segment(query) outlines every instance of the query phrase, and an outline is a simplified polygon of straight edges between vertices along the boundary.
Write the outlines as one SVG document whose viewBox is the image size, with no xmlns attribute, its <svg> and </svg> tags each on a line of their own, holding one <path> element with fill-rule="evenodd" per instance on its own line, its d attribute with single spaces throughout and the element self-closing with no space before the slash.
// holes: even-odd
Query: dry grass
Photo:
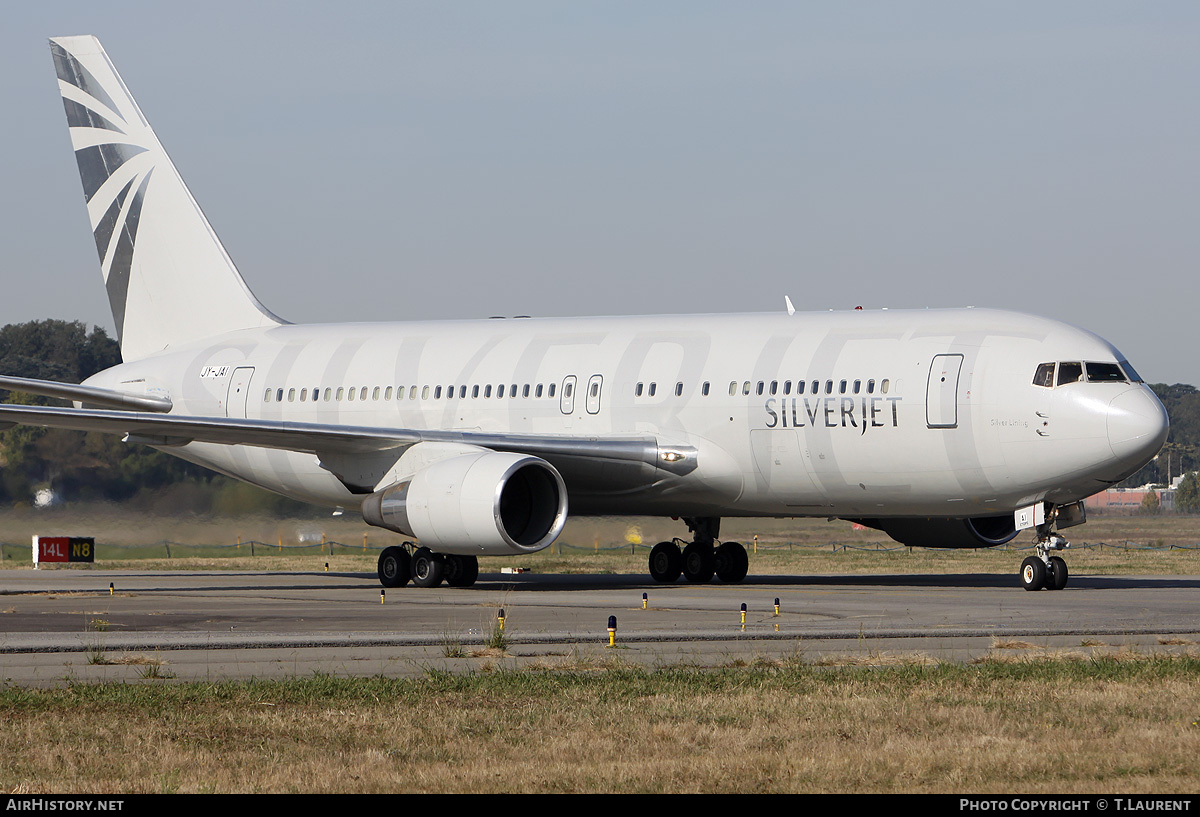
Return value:
<svg viewBox="0 0 1200 817">
<path fill-rule="evenodd" d="M 655 672 L 609 666 L 429 676 L 415 680 L 310 678 L 278 683 L 74 686 L 58 690 L 0 690 L 0 787 L 21 792 L 480 792 L 931 792 L 1166 793 L 1196 790 L 1200 665 L 1195 658 L 1152 658 L 984 661 L 972 667 L 939 664 L 857 667 L 768 666 L 701 671 L 677 668 Z"/>
</svg>

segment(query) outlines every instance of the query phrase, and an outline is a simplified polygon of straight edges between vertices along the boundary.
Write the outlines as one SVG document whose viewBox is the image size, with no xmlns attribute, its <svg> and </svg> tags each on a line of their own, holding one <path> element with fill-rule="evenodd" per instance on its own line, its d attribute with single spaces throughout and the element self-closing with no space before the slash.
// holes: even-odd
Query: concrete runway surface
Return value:
<svg viewBox="0 0 1200 817">
<path fill-rule="evenodd" d="M 996 651 L 1016 656 L 1048 651 L 1086 653 L 1124 648 L 1142 651 L 1183 651 L 1200 646 L 1200 576 L 1073 576 L 1064 591 L 1024 592 L 1014 574 L 751 576 L 742 584 L 660 585 L 640 575 L 482 575 L 474 588 L 392 589 L 383 602 L 374 574 L 271 572 L 92 570 L 45 568 L 0 571 L 0 682 L 23 685 L 53 685 L 73 681 L 137 681 L 153 674 L 187 680 L 273 678 L 323 673 L 360 676 L 420 675 L 433 668 L 466 671 L 490 667 L 593 665 L 612 660 L 653 667 L 674 664 L 718 666 L 763 660 L 886 662 L 900 655 L 964 662 Z M 482 649 L 503 607 L 508 653 Z M 608 648 L 608 617 L 617 618 L 616 650 Z M 748 608 L 743 628 L 740 605 Z"/>
</svg>

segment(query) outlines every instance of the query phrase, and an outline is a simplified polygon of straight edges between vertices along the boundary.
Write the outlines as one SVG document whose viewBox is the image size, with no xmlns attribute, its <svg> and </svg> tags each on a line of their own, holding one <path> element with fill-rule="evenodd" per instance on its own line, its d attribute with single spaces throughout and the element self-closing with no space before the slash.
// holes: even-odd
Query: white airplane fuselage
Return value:
<svg viewBox="0 0 1200 817">
<path fill-rule="evenodd" d="M 2 387 L 75 401 L 75 407 L 0 405 L 0 421 L 119 434 L 284 495 L 334 506 L 360 508 L 365 521 L 416 540 L 383 549 L 377 569 L 383 586 L 469 586 L 478 578 L 478 555 L 525 553 L 545 548 L 559 536 L 568 514 L 681 516 L 694 535 L 692 543 L 661 542 L 649 552 L 650 574 L 657 581 L 742 581 L 749 566 L 744 546 L 718 540 L 721 516 L 827 516 L 860 520 L 905 543 L 949 547 L 993 546 L 1034 527 L 1038 554 L 1021 566 L 1025 589 L 1066 587 L 1065 539 L 1052 531 L 1084 521 L 1079 500 L 1132 474 L 1153 457 L 1168 433 L 1165 409 L 1116 349 L 1094 334 L 1050 319 L 988 309 L 869 310 L 756 314 L 291 325 L 274 315 L 253 295 L 97 39 L 86 35 L 51 39 L 50 48 L 105 287 L 125 363 L 75 385 L 0 375 Z"/>
<path fill-rule="evenodd" d="M 611 482 L 567 480 L 571 513 L 712 516 L 972 517 L 1007 514 L 1038 501 L 1069 504 L 1136 472 L 1159 448 L 1166 428 L 1165 411 L 1142 382 L 1076 382 L 1052 388 L 1033 384 L 1038 365 L 1054 361 L 1116 362 L 1122 357 L 1109 343 L 1091 333 L 1050 319 L 984 308 L 760 314 L 295 325 L 239 331 L 116 367 L 92 377 L 87 384 L 169 397 L 179 414 L 319 424 L 544 436 L 613 437 L 645 435 L 695 449 L 695 469 L 626 491 L 619 477 Z M 171 453 L 297 499 L 344 507 L 355 506 L 387 473 L 363 474 L 369 484 L 353 490 L 310 453 L 193 442 Z"/>
</svg>

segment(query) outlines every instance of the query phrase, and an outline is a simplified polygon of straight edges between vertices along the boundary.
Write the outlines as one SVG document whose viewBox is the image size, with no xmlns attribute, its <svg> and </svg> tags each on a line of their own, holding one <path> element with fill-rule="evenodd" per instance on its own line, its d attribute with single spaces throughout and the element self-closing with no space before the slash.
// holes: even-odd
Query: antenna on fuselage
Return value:
<svg viewBox="0 0 1200 817">
<path fill-rule="evenodd" d="M 789 296 L 785 295 L 785 303 L 787 311 L 789 315 L 794 315 L 796 310 Z"/>
</svg>

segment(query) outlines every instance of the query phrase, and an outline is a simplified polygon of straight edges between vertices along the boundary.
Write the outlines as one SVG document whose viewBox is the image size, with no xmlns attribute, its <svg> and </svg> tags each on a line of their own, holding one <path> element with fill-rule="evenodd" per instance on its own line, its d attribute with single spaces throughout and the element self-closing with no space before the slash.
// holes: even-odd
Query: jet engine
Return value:
<svg viewBox="0 0 1200 817">
<path fill-rule="evenodd" d="M 1013 514 L 996 516 L 950 519 L 928 518 L 905 518 L 859 519 L 848 520 L 883 531 L 893 539 L 906 545 L 935 548 L 975 548 L 995 546 L 1008 542 L 1017 535 Z"/>
<path fill-rule="evenodd" d="M 562 476 L 546 461 L 533 456 L 484 450 L 435 461 L 409 477 L 371 494 L 362 502 L 362 516 L 370 524 L 418 538 L 423 545 L 438 553 L 466 555 L 510 555 L 534 552 L 549 546 L 561 533 L 567 517 L 567 493 Z"/>
</svg>

